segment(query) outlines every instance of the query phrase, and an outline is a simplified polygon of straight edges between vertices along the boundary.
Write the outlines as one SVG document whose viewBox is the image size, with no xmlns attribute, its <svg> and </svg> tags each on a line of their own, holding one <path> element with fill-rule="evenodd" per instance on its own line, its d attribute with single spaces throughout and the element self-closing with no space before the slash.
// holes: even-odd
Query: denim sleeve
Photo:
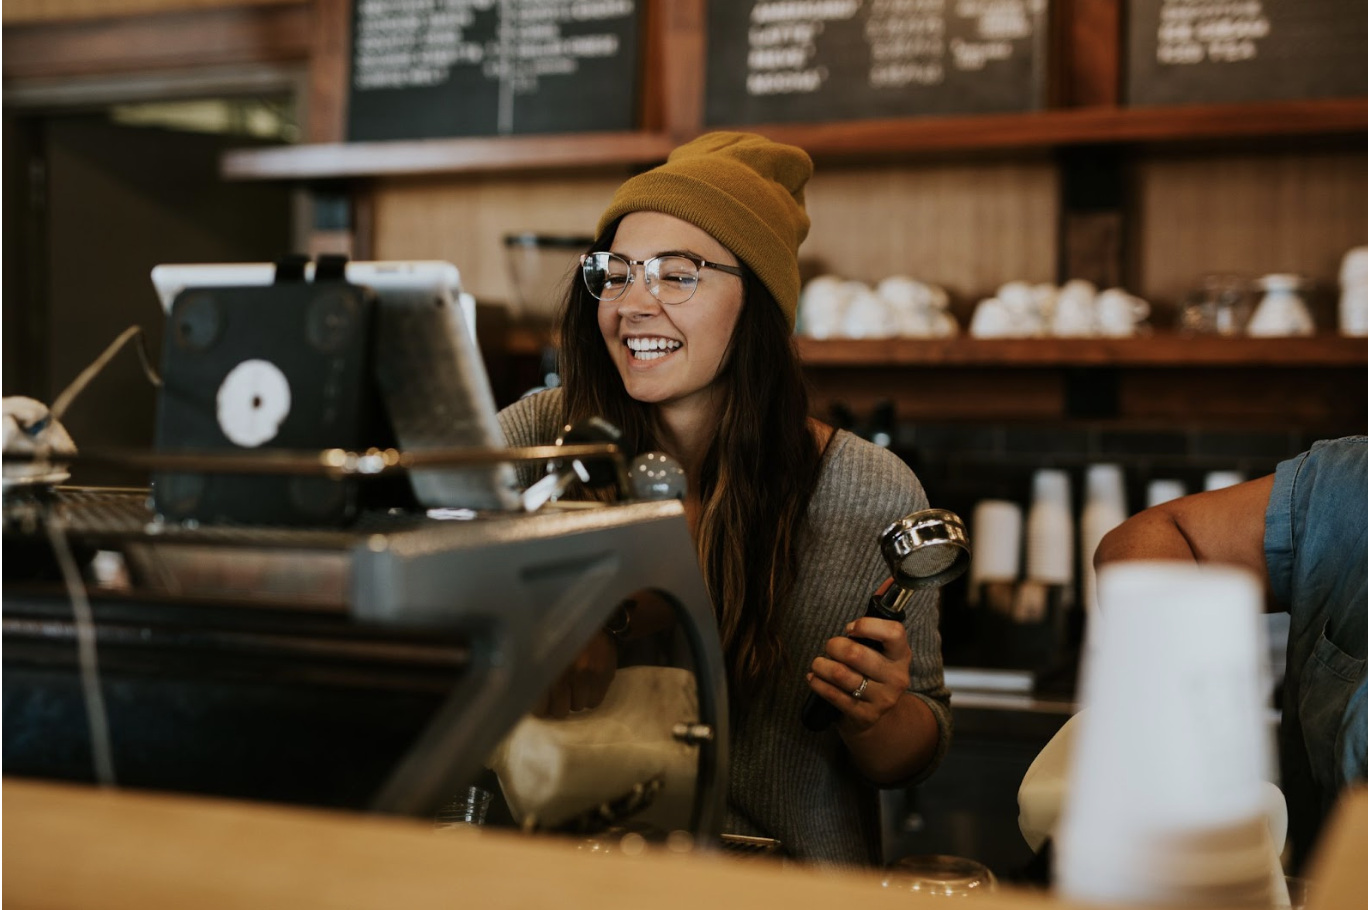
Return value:
<svg viewBox="0 0 1368 910">
<path fill-rule="evenodd" d="M 1293 493 L 1298 475 L 1310 454 L 1306 452 L 1279 464 L 1276 469 L 1274 482 L 1265 516 L 1264 549 L 1271 592 L 1279 604 L 1287 605 L 1291 603 L 1291 584 L 1295 559 L 1293 537 Z"/>
<path fill-rule="evenodd" d="M 1278 466 L 1265 518 L 1265 551 L 1271 592 L 1290 614 L 1287 667 L 1283 704 L 1283 776 L 1290 795 L 1306 782 L 1313 785 L 1322 814 L 1346 782 L 1368 776 L 1368 687 L 1365 683 L 1368 660 L 1368 435 L 1318 442 L 1311 450 Z"/>
<path fill-rule="evenodd" d="M 1304 604 L 1341 604 L 1346 611 L 1352 604 L 1365 609 L 1364 598 L 1368 588 L 1368 436 L 1355 436 L 1317 442 L 1309 451 L 1278 465 L 1265 519 L 1264 545 L 1271 590 L 1277 600 L 1292 612 Z"/>
</svg>

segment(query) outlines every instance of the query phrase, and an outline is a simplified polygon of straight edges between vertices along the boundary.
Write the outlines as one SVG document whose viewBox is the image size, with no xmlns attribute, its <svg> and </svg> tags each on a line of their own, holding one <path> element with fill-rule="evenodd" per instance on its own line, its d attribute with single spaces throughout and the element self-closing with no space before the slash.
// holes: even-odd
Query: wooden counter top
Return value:
<svg viewBox="0 0 1368 910">
<path fill-rule="evenodd" d="M 721 910 L 725 908 L 871 908 L 904 906 L 917 895 L 885 890 L 876 874 L 826 872 L 717 855 L 595 855 L 578 851 L 571 842 L 529 837 L 494 829 L 439 833 L 417 821 L 177 796 L 4 779 L 4 895 L 6 908 L 102 908 L 108 910 L 263 908 L 390 908 L 396 910 L 462 907 L 597 910 L 613 906 L 649 910 Z M 984 909 L 1058 906 L 1043 896 L 1000 892 L 975 903 Z"/>
<path fill-rule="evenodd" d="M 747 910 L 851 907 L 859 910 L 915 904 L 938 908 L 945 899 L 883 889 L 878 873 L 829 872 L 718 855 L 679 855 L 650 851 L 637 856 L 581 853 L 572 843 L 491 829 L 439 833 L 418 821 L 239 802 L 4 779 L 4 895 L 6 908 L 101 908 L 115 910 L 260 908 L 274 907 L 418 910 L 459 906 L 568 910 L 630 907 L 639 910 Z M 1314 872 L 1313 910 L 1358 907 L 1368 878 L 1361 861 L 1368 841 L 1368 790 L 1365 786 L 1342 803 Z M 974 899 L 979 910 L 1027 910 L 1078 907 L 1041 893 L 1008 889 Z"/>
</svg>

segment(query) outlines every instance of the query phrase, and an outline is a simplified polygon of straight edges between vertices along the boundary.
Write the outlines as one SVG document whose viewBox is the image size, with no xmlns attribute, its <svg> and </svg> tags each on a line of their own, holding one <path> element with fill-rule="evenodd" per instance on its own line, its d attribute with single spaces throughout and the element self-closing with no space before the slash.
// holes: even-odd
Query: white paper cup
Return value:
<svg viewBox="0 0 1368 910">
<path fill-rule="evenodd" d="M 1086 475 L 1086 497 L 1080 521 L 1080 563 L 1083 601 L 1086 612 L 1090 615 L 1096 611 L 1097 599 L 1093 560 L 1095 552 L 1103 536 L 1128 518 L 1123 473 L 1120 465 L 1107 463 L 1090 465 Z"/>
<path fill-rule="evenodd" d="M 1062 470 L 1043 469 L 1036 472 L 1033 479 L 1033 497 L 1027 523 L 1026 560 L 1026 577 L 1031 580 L 1051 584 L 1069 585 L 1073 580 L 1074 544 L 1075 539 L 1068 474 Z"/>
<path fill-rule="evenodd" d="M 1020 575 L 1023 514 L 1019 504 L 1005 500 L 989 499 L 980 501 L 975 507 L 971 523 L 971 530 L 974 553 L 971 569 L 972 580 L 976 582 L 1016 581 Z"/>
<path fill-rule="evenodd" d="M 1081 695 L 1086 710 L 1075 736 L 1067 804 L 1058 834 L 1055 877 L 1063 897 L 1087 901 L 1266 903 L 1275 853 L 1269 840 L 1265 784 L 1270 772 L 1263 722 L 1263 655 L 1260 584 L 1251 572 L 1235 567 L 1163 562 L 1129 562 L 1105 565 L 1097 577 L 1101 622 L 1089 624 L 1089 646 L 1083 658 Z"/>
</svg>

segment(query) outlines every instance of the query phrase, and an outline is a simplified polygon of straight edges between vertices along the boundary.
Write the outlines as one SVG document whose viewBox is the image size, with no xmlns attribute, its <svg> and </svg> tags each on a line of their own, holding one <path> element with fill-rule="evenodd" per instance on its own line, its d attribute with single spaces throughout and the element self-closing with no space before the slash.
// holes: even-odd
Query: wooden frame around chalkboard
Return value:
<svg viewBox="0 0 1368 910">
<path fill-rule="evenodd" d="M 638 131 L 648 136 L 681 137 L 697 130 L 701 122 L 702 73 L 697 65 L 703 54 L 705 0 L 646 0 L 643 16 L 643 41 Z M 307 135 L 309 143 L 343 143 L 347 134 L 347 88 L 350 77 L 350 12 L 352 0 L 313 0 L 315 15 L 315 51 L 310 63 L 310 91 Z M 478 149 L 490 139 L 526 148 L 568 142 L 571 149 L 583 149 L 592 163 L 595 149 L 604 144 L 571 136 L 538 137 L 484 137 L 465 140 L 423 140 L 426 144 L 451 142 L 456 150 L 464 143 Z M 554 166 L 568 156 L 551 152 L 547 165 Z M 457 152 L 456 157 L 469 160 L 474 157 Z M 621 140 L 606 136 L 608 146 Z M 370 145 L 405 145 L 405 141 Z M 629 164 L 636 156 L 629 151 L 626 156 Z"/>
<path fill-rule="evenodd" d="M 297 146 L 230 152 L 222 161 L 226 179 L 322 179 L 424 173 L 458 173 L 644 165 L 662 159 L 671 147 L 703 130 L 703 61 L 706 50 L 706 0 L 645 0 L 640 129 L 628 133 L 525 136 L 345 144 L 350 14 L 350 0 L 301 0 L 139 16 L 16 25 L 5 29 L 3 68 L 8 93 L 33 81 L 240 64 L 308 66 L 305 143 Z M 752 125 L 751 129 L 802 145 L 818 158 L 858 158 L 1115 143 L 1167 143 L 1226 137 L 1368 133 L 1368 98 L 1130 109 L 1120 106 L 1122 0 L 1054 0 L 1049 109 L 1040 112 L 859 121 L 819 124 Z"/>
<path fill-rule="evenodd" d="M 807 124 L 754 124 L 747 128 L 803 146 L 817 158 L 844 159 L 1118 143 L 1167 143 L 1230 137 L 1368 133 L 1368 98 L 1132 109 L 1120 106 L 1122 0 L 1054 0 L 1049 108 L 1039 112 L 889 119 Z M 229 153 L 222 167 L 227 179 L 296 179 L 644 165 L 663 158 L 671 147 L 703 131 L 704 60 L 706 52 L 706 0 L 646 0 L 640 129 L 628 134 L 580 134 L 345 144 L 346 33 L 348 0 L 316 0 L 320 55 L 313 61 L 314 89 L 310 113 L 310 145 Z"/>
</svg>

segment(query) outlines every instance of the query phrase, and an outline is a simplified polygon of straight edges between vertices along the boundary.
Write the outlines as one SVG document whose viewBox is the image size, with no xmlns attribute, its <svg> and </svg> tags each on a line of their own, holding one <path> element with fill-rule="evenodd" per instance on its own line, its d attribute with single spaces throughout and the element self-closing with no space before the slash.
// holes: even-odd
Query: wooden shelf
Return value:
<svg viewBox="0 0 1368 910">
<path fill-rule="evenodd" d="M 1368 133 L 1368 98 L 1354 98 L 1152 108 L 1101 107 L 1021 113 L 833 122 L 822 124 L 771 124 L 746 128 L 801 146 L 817 157 L 875 157 L 883 155 L 1042 148 L 1074 144 L 1169 143 L 1221 138 Z M 224 178 L 239 180 L 345 178 L 372 176 L 556 169 L 650 164 L 663 160 L 681 138 L 661 133 L 631 132 L 353 143 L 308 144 L 226 152 L 221 164 Z"/>
<path fill-rule="evenodd" d="M 1351 98 L 1149 108 L 1097 107 L 1010 114 L 858 121 L 805 125 L 763 125 L 754 129 L 775 139 L 799 144 L 815 156 L 832 156 L 1031 148 L 1081 144 L 1166 143 L 1223 138 L 1368 132 L 1368 98 Z"/>
<path fill-rule="evenodd" d="M 664 160 L 676 143 L 663 133 L 584 133 L 561 136 L 530 136 L 418 140 L 410 141 L 309 144 L 229 151 L 223 156 L 221 171 L 226 180 L 242 180 L 347 178 L 390 175 L 447 174 L 544 169 L 583 169 L 608 166 L 653 164 Z"/>
<path fill-rule="evenodd" d="M 999 368 L 1100 367 L 1188 368 L 1226 367 L 1243 368 L 1368 367 L 1368 338 L 1350 338 L 1330 335 L 1301 338 L 1252 338 L 1184 337 L 1162 334 L 1146 337 L 1110 339 L 980 339 L 964 337 L 942 340 L 908 339 L 851 340 L 821 340 L 798 338 L 798 347 L 805 365 L 816 368 L 945 366 Z"/>
</svg>

